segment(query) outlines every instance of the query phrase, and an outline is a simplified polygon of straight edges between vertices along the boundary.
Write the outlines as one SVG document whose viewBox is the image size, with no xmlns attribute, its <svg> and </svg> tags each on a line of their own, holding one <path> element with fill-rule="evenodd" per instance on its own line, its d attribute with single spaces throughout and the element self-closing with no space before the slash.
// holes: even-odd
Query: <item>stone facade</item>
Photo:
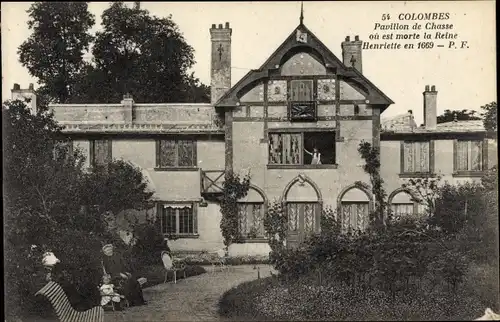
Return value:
<svg viewBox="0 0 500 322">
<path fill-rule="evenodd" d="M 342 44 L 342 62 L 301 23 L 259 69 L 253 70 L 231 88 L 231 29 L 227 23 L 210 28 L 212 45 L 211 70 L 212 104 L 139 104 L 126 96 L 120 104 L 79 104 L 51 106 L 56 118 L 74 139 L 74 144 L 93 161 L 95 157 L 95 146 L 99 140 L 109 140 L 111 157 L 130 161 L 141 169 L 155 193 L 157 207 L 148 211 L 170 235 L 174 229 L 179 238 L 170 241 L 171 248 L 180 251 L 208 251 L 224 247 L 219 225 L 221 217 L 219 206 L 207 196 L 219 192 L 224 172 L 232 170 L 241 174 L 250 173 L 252 186 L 247 197 L 241 201 L 241 230 L 245 232 L 245 242 L 231 245 L 228 251 L 233 255 L 268 255 L 269 248 L 257 219 L 261 220 L 268 203 L 281 200 L 290 213 L 290 241 L 301 241 L 303 231 L 320 229 L 318 208 L 329 207 L 341 213 L 346 226 L 366 227 L 368 211 L 373 207 L 373 197 L 369 189 L 358 183 L 370 184 L 369 176 L 361 169 L 364 163 L 357 150 L 363 140 L 381 149 L 382 174 L 390 200 L 402 209 L 410 209 L 413 201 L 400 185 L 408 178 L 421 176 L 422 168 L 430 174 L 441 174 L 451 182 L 477 180 L 483 171 L 496 163 L 496 148 L 490 143 L 482 126 L 473 122 L 435 125 L 437 94 L 435 86 L 425 89 L 424 98 L 426 127 L 416 127 L 412 112 L 381 123 L 380 115 L 393 102 L 362 75 L 361 42 L 357 36 L 353 42 L 348 36 Z M 468 147 L 476 157 L 459 161 L 457 146 Z M 172 165 L 162 159 L 164 151 L 172 148 L 177 163 Z M 179 164 L 181 151 L 191 151 L 188 166 Z M 321 154 L 321 164 L 314 161 L 314 148 Z M 416 150 L 409 142 L 424 141 Z M 463 140 L 474 141 L 469 145 L 464 145 Z M 413 211 L 422 211 L 417 204 Z M 418 156 L 425 165 L 415 161 Z"/>
</svg>

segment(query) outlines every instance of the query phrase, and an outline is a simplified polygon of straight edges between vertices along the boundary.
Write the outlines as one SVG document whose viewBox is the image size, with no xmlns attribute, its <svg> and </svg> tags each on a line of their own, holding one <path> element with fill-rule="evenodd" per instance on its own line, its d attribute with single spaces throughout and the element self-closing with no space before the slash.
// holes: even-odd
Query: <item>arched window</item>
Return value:
<svg viewBox="0 0 500 322">
<path fill-rule="evenodd" d="M 363 231 L 369 226 L 369 214 L 371 206 L 371 198 L 368 192 L 361 188 L 356 186 L 350 186 L 342 191 L 339 197 L 340 201 L 339 210 L 342 229 L 344 232 L 361 230 Z"/>
<path fill-rule="evenodd" d="M 265 233 L 263 221 L 265 214 L 267 202 L 263 191 L 255 186 L 251 186 L 246 197 L 238 201 L 237 208 L 238 206 L 238 219 L 239 223 L 238 227 L 240 235 L 243 239 L 256 239 L 265 238 Z"/>
<path fill-rule="evenodd" d="M 406 217 L 412 217 L 417 215 L 418 209 L 418 204 L 407 190 L 396 190 L 389 196 L 388 200 L 390 204 L 390 208 L 391 212 L 395 219 Z"/>
</svg>

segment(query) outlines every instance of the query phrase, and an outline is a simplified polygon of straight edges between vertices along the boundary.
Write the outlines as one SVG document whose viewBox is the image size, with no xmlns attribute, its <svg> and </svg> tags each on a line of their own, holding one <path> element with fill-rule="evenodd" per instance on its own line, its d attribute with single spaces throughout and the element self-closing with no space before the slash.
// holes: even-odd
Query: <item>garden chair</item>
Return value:
<svg viewBox="0 0 500 322">
<path fill-rule="evenodd" d="M 216 251 L 210 252 L 209 253 L 211 256 L 212 268 L 212 272 L 215 273 L 217 267 L 220 267 L 221 271 L 227 270 L 229 268 L 228 267 L 226 259 L 226 254 L 225 250 L 221 248 L 222 249 L 217 249 Z"/>
<path fill-rule="evenodd" d="M 176 284 L 177 276 L 177 271 L 182 271 L 184 276 L 184 279 L 186 279 L 185 263 L 176 263 L 171 255 L 166 251 L 162 251 L 161 256 L 162 261 L 165 269 L 165 276 L 164 283 L 166 283 L 168 276 L 168 272 L 172 271 L 174 274 L 174 284 Z"/>
<path fill-rule="evenodd" d="M 71 321 L 80 322 L 104 322 L 104 310 L 102 306 L 97 306 L 85 311 L 78 311 L 73 308 L 66 294 L 61 286 L 57 283 L 53 281 L 49 281 L 43 288 L 38 291 L 35 295 L 42 295 L 48 299 L 53 307 L 58 318 L 62 322 L 67 322 Z"/>
</svg>

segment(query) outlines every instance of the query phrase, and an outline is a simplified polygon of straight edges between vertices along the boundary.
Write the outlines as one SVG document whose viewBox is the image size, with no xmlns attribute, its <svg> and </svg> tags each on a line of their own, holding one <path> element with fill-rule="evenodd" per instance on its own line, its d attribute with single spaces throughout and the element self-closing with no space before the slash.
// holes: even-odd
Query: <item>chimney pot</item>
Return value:
<svg viewBox="0 0 500 322">
<path fill-rule="evenodd" d="M 359 37 L 357 34 L 355 37 L 355 41 L 359 41 Z"/>
<path fill-rule="evenodd" d="M 218 24 L 217 30 L 214 29 L 215 25 L 210 29 L 211 39 L 211 70 L 210 79 L 211 103 L 214 104 L 230 89 L 231 85 L 231 31 L 229 22 L 225 22 L 224 25 L 222 23 Z"/>
<path fill-rule="evenodd" d="M 20 85 L 17 83 L 15 83 L 13 87 L 14 90 L 20 90 Z"/>
<path fill-rule="evenodd" d="M 355 36 L 356 41 L 350 41 L 350 36 L 346 36 L 345 41 L 341 43 L 343 61 L 344 65 L 348 67 L 352 67 L 358 71 L 358 72 L 362 73 L 362 44 L 359 40 L 359 36 Z"/>
<path fill-rule="evenodd" d="M 436 129 L 437 121 L 437 94 L 434 84 L 431 88 L 431 92 L 429 89 L 430 85 L 426 85 L 425 91 L 423 94 L 423 109 L 425 129 L 432 130 Z"/>
<path fill-rule="evenodd" d="M 212 24 L 212 27 L 210 28 L 215 29 L 216 28 L 216 24 Z"/>
<path fill-rule="evenodd" d="M 413 113 L 412 110 L 408 110 L 408 113 L 411 114 Z"/>
<path fill-rule="evenodd" d="M 31 83 L 29 85 L 29 90 L 34 90 L 34 85 L 35 84 Z"/>
</svg>

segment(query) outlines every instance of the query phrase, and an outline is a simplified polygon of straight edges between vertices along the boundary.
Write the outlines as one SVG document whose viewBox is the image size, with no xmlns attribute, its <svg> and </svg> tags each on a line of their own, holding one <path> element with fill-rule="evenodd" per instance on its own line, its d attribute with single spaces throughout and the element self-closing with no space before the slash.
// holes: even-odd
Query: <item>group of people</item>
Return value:
<svg viewBox="0 0 500 322">
<path fill-rule="evenodd" d="M 45 253 L 42 263 L 48 271 L 46 277 L 47 281 L 54 281 L 61 285 L 65 292 L 70 302 L 75 309 L 86 310 L 98 305 L 103 305 L 108 303 L 107 298 L 115 303 L 115 307 L 119 310 L 123 309 L 123 305 L 119 305 L 126 300 L 129 306 L 138 306 L 147 304 L 143 296 L 142 288 L 137 279 L 131 271 L 130 266 L 125 262 L 120 254 L 114 252 L 114 248 L 112 244 L 107 244 L 102 249 L 103 254 L 102 261 L 102 268 L 103 272 L 102 283 L 99 289 L 101 297 L 100 304 L 96 303 L 96 299 L 92 299 L 81 296 L 76 288 L 68 279 L 66 274 L 65 265 L 51 252 Z"/>
</svg>

